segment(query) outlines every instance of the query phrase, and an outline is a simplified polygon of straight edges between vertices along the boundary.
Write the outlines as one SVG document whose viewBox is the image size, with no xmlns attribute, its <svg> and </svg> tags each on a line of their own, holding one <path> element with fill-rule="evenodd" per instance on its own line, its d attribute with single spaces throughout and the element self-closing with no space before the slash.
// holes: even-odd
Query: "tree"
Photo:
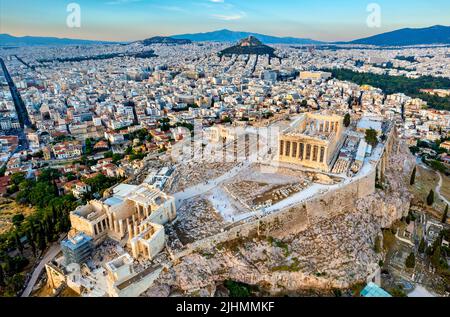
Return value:
<svg viewBox="0 0 450 317">
<path fill-rule="evenodd" d="M 344 118 L 343 122 L 345 127 L 349 127 L 351 122 L 351 118 L 349 113 L 346 113 L 344 117 Z"/>
<path fill-rule="evenodd" d="M 427 205 L 432 206 L 434 202 L 434 191 L 431 189 L 427 197 Z"/>
<path fill-rule="evenodd" d="M 413 252 L 412 251 L 406 259 L 405 264 L 407 268 L 414 268 L 415 266 L 415 256 Z"/>
<path fill-rule="evenodd" d="M 19 250 L 22 255 L 23 253 L 23 245 L 17 232 L 15 232 L 14 237 L 17 249 Z"/>
<path fill-rule="evenodd" d="M 10 179 L 11 183 L 16 184 L 14 185 L 19 185 L 21 182 L 25 180 L 25 174 L 20 172 L 18 172 L 13 174 L 12 174 Z"/>
<path fill-rule="evenodd" d="M 407 296 L 403 290 L 398 287 L 391 289 L 389 293 L 394 297 L 405 297 Z"/>
<path fill-rule="evenodd" d="M 412 172 L 410 180 L 410 185 L 414 185 L 415 183 L 416 170 L 416 166 L 415 166 Z"/>
<path fill-rule="evenodd" d="M 34 256 L 36 256 L 36 248 L 34 240 L 32 239 L 32 235 L 30 231 L 27 231 L 26 234 L 27 240 L 32 250 Z"/>
<path fill-rule="evenodd" d="M 5 292 L 7 296 L 16 296 L 18 291 L 23 287 L 24 282 L 24 278 L 23 274 L 14 274 L 13 276 L 6 279 L 6 292 Z"/>
<path fill-rule="evenodd" d="M 0 287 L 4 287 L 5 285 L 5 275 L 4 273 L 2 264 L 0 264 Z"/>
<path fill-rule="evenodd" d="M 378 235 L 375 239 L 374 251 L 377 253 L 380 253 L 381 251 L 381 241 L 379 236 Z"/>
<path fill-rule="evenodd" d="M 4 165 L 0 168 L 0 177 L 6 176 L 5 175 L 5 171 L 6 173 L 7 168 L 6 164 Z"/>
<path fill-rule="evenodd" d="M 225 116 L 221 121 L 223 123 L 231 123 L 232 121 L 229 116 Z"/>
<path fill-rule="evenodd" d="M 431 261 L 432 263 L 435 267 L 439 267 L 440 266 L 441 252 L 441 248 L 439 245 L 435 247 L 433 253 L 431 257 Z"/>
<path fill-rule="evenodd" d="M 367 129 L 365 133 L 365 141 L 373 147 L 375 147 L 377 144 L 378 143 L 377 134 L 376 130 L 375 130 L 371 128 L 369 129 Z"/>
<path fill-rule="evenodd" d="M 419 251 L 422 255 L 425 252 L 426 246 L 424 238 L 422 238 L 419 244 L 418 252 Z"/>
<path fill-rule="evenodd" d="M 17 214 L 12 217 L 12 221 L 15 227 L 18 228 L 19 228 L 22 223 L 23 222 L 25 218 L 23 214 Z"/>
<path fill-rule="evenodd" d="M 90 155 L 93 153 L 93 149 L 92 140 L 89 138 L 85 140 L 85 154 Z"/>
<path fill-rule="evenodd" d="M 446 223 L 447 222 L 448 212 L 449 207 L 447 203 L 445 210 L 444 209 L 444 213 L 442 217 L 442 223 Z"/>
<path fill-rule="evenodd" d="M 231 298 L 232 297 L 248 297 L 251 295 L 251 291 L 249 285 L 242 283 L 230 280 L 226 280 L 223 285 L 229 290 Z"/>
<path fill-rule="evenodd" d="M 45 250 L 46 246 L 45 235 L 44 229 L 41 227 L 38 233 L 38 246 L 41 251 Z"/>
<path fill-rule="evenodd" d="M 65 178 L 66 177 L 68 181 L 72 181 L 76 179 L 76 177 L 73 173 L 69 172 L 70 173 L 65 174 Z"/>
<path fill-rule="evenodd" d="M 55 205 L 52 205 L 51 210 L 52 208 L 52 221 L 53 225 L 55 225 L 57 221 L 58 217 L 57 215 L 57 211 Z"/>
</svg>

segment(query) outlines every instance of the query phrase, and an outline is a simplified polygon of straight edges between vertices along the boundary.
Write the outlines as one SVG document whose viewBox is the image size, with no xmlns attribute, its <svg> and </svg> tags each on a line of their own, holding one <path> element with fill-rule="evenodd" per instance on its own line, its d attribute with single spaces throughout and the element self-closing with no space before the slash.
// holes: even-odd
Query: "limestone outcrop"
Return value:
<svg viewBox="0 0 450 317">
<path fill-rule="evenodd" d="M 325 218 L 297 232 L 288 230 L 284 236 L 279 234 L 274 238 L 269 235 L 261 236 L 242 237 L 222 243 L 210 248 L 199 250 L 181 258 L 162 274 L 156 284 L 147 292 L 150 294 L 164 285 L 187 295 L 213 295 L 217 285 L 228 279 L 254 285 L 272 294 L 277 294 L 308 289 L 316 289 L 329 290 L 335 288 L 346 288 L 357 282 L 365 282 L 366 278 L 378 269 L 378 263 L 382 256 L 374 251 L 375 239 L 381 232 L 382 228 L 390 227 L 392 223 L 408 213 L 411 195 L 408 191 L 409 176 L 415 163 L 406 146 L 401 144 L 391 156 L 383 184 L 383 189 L 378 189 L 371 195 L 358 199 L 351 209 L 339 212 L 331 217 Z"/>
</svg>

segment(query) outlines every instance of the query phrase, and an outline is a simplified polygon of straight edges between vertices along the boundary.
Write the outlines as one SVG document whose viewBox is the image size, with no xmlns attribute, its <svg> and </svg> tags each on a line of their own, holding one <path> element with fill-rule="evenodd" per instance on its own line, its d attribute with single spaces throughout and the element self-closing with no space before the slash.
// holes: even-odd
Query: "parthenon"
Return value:
<svg viewBox="0 0 450 317">
<path fill-rule="evenodd" d="M 323 113 L 306 113 L 292 124 L 289 128 L 279 134 L 279 161 L 284 162 L 297 164 L 327 172 L 330 170 L 340 147 L 344 140 L 343 134 L 344 130 L 343 121 L 343 117 L 336 115 L 331 115 Z"/>
</svg>

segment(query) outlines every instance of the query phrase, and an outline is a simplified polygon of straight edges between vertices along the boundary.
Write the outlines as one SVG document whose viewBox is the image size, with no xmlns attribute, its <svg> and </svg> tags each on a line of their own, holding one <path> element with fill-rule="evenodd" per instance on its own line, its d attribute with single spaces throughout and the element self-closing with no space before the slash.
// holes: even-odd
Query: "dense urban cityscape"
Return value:
<svg viewBox="0 0 450 317">
<path fill-rule="evenodd" d="M 40 45 L 15 45 L 6 41 L 0 45 L 0 296 L 43 297 L 213 297 L 285 296 L 446 297 L 450 296 L 450 227 L 448 213 L 450 189 L 450 42 L 409 45 L 387 45 L 344 43 L 301 44 L 264 42 L 263 37 L 251 33 L 235 42 L 159 36 L 132 42 Z M 447 31 L 450 27 L 433 26 L 427 30 Z"/>
</svg>

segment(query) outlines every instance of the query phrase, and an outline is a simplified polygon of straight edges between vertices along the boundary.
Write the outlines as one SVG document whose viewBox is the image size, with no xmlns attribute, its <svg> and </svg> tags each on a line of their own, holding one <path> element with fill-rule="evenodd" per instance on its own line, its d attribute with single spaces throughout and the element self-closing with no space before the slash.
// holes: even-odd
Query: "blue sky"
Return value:
<svg viewBox="0 0 450 317">
<path fill-rule="evenodd" d="M 370 1 L 352 0 L 68 0 L 0 0 L 0 33 L 7 33 L 18 36 L 28 35 L 41 36 L 50 36 L 105 40 L 136 40 L 157 35 L 171 35 L 185 33 L 205 32 L 225 28 L 238 31 L 251 31 L 270 35 L 303 37 L 329 41 L 354 39 L 405 27 L 424 27 L 438 24 L 450 26 L 450 1 L 446 0 L 389 0 L 374 0 Z M 66 24 L 67 13 L 66 7 L 71 2 L 79 3 L 81 10 L 81 28 L 69 28 Z M 378 3 L 381 9 L 381 26 L 377 28 L 369 28 L 365 22 L 369 14 L 366 10 L 369 3 Z"/>
</svg>

